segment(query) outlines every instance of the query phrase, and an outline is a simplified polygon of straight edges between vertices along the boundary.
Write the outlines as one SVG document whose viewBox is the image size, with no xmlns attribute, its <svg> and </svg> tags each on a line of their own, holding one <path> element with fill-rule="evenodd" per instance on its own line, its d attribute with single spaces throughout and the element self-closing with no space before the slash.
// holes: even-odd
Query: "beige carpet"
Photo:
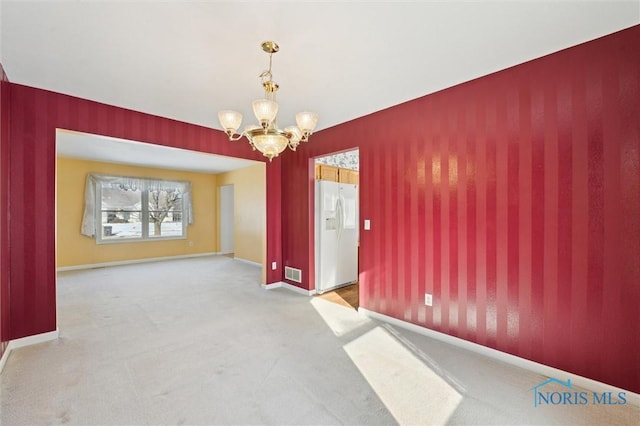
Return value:
<svg viewBox="0 0 640 426">
<path fill-rule="evenodd" d="M 259 287 L 260 269 L 223 256 L 60 273 L 58 277 L 58 309 L 60 340 L 14 350 L 0 378 L 0 424 L 221 424 L 318 425 L 341 424 L 638 424 L 640 409 L 636 406 L 554 406 L 534 407 L 531 388 L 542 382 L 545 378 L 367 318 L 350 309 L 319 298 L 310 298 L 282 289 L 264 290 Z"/>
</svg>

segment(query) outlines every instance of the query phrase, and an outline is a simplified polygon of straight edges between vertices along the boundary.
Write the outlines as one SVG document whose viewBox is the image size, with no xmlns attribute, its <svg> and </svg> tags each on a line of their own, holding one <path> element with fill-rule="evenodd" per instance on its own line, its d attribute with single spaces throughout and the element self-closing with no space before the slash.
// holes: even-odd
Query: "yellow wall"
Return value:
<svg viewBox="0 0 640 426">
<path fill-rule="evenodd" d="M 264 163 L 217 175 L 217 186 L 234 185 L 234 256 L 243 259 L 262 264 L 264 267 L 266 236 L 265 238 L 266 222 L 266 174 Z M 219 189 L 216 194 L 219 196 Z"/>
<path fill-rule="evenodd" d="M 216 196 L 217 190 L 217 175 L 170 170 L 147 168 L 58 157 L 57 166 L 57 266 L 60 267 L 149 258 L 217 252 L 218 248 L 217 225 L 218 221 Z M 194 224 L 187 226 L 187 239 L 107 244 L 97 245 L 95 240 L 82 235 L 80 229 L 83 212 L 85 179 L 88 173 L 96 173 L 175 180 L 190 181 L 192 185 L 192 194 L 194 213 Z"/>
</svg>

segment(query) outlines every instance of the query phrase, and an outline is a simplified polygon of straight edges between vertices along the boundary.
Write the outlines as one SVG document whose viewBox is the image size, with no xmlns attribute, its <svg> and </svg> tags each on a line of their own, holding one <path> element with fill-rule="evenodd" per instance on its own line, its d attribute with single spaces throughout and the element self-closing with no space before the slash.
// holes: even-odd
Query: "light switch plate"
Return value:
<svg viewBox="0 0 640 426">
<path fill-rule="evenodd" d="M 370 230 L 370 221 L 369 219 L 365 219 L 364 222 L 364 230 Z"/>
</svg>

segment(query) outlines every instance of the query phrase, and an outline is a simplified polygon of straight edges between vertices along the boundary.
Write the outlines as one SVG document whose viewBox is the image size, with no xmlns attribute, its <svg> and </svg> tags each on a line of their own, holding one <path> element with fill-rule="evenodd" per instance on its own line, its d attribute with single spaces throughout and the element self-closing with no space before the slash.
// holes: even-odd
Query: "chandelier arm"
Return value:
<svg viewBox="0 0 640 426">
<path fill-rule="evenodd" d="M 236 141 L 242 138 L 243 136 L 247 136 L 246 132 L 242 131 L 244 132 L 238 133 L 228 134 L 230 142 L 231 141 Z"/>
</svg>

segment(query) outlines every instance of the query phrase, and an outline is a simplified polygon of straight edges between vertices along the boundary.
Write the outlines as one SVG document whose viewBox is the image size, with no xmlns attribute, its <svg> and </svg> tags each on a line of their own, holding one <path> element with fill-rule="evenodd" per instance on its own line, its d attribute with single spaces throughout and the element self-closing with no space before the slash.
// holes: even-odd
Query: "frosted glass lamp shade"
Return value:
<svg viewBox="0 0 640 426">
<path fill-rule="evenodd" d="M 238 112 L 230 110 L 219 111 L 218 116 L 221 126 L 228 132 L 235 133 L 240 126 L 242 121 L 242 115 Z"/>
<path fill-rule="evenodd" d="M 301 112 L 296 115 L 296 122 L 299 129 L 305 134 L 311 134 L 316 127 L 318 118 L 317 114 L 309 112 Z"/>
<path fill-rule="evenodd" d="M 257 150 L 253 142 L 252 137 L 255 131 L 264 132 L 264 130 L 261 126 L 251 125 L 247 125 L 244 130 L 244 133 L 249 141 L 250 144 L 253 150 Z"/>
<path fill-rule="evenodd" d="M 289 146 L 294 150 L 298 145 L 300 141 L 303 137 L 303 135 L 301 131 L 298 127 L 294 126 L 289 126 L 284 129 L 284 130 L 288 135 L 292 135 L 289 138 Z"/>
<path fill-rule="evenodd" d="M 276 134 L 260 134 L 252 136 L 252 142 L 256 149 L 263 153 L 263 155 L 271 160 L 278 155 L 287 147 L 288 141 L 286 137 L 282 135 Z"/>
<path fill-rule="evenodd" d="M 275 118 L 277 114 L 278 110 L 278 104 L 272 100 L 264 99 L 260 99 L 258 100 L 254 100 L 252 103 L 253 110 L 256 117 L 260 122 L 263 127 L 266 127 L 265 124 L 270 124 Z"/>
</svg>

